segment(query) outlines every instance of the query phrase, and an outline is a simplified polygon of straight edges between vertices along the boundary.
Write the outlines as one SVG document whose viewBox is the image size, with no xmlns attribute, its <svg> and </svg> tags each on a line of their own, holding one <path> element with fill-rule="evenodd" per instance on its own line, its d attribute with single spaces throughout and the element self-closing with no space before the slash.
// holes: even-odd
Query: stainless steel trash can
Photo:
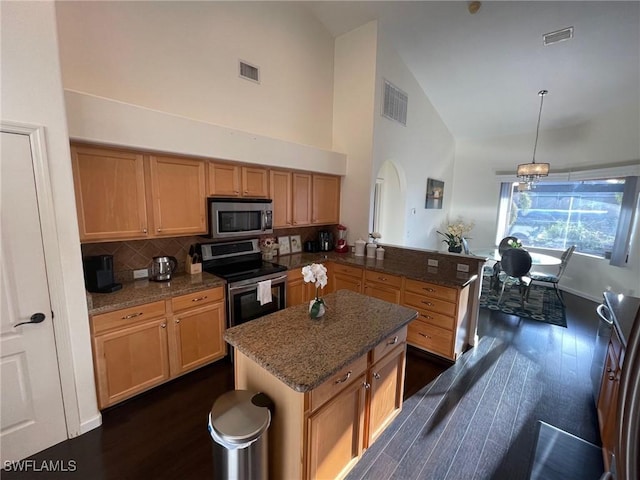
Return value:
<svg viewBox="0 0 640 480">
<path fill-rule="evenodd" d="M 268 480 L 268 449 L 267 432 L 271 419 L 272 402 L 265 394 L 244 390 L 234 390 L 224 394 L 215 401 L 209 415 L 208 428 L 213 441 L 214 479 L 219 480 Z"/>
</svg>

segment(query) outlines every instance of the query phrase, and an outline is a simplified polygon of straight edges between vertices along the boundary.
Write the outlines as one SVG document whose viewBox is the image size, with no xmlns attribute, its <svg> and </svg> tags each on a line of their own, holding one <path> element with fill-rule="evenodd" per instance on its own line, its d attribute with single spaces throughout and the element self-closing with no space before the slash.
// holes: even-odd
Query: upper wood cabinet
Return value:
<svg viewBox="0 0 640 480">
<path fill-rule="evenodd" d="M 340 177 L 314 174 L 313 179 L 312 222 L 314 224 L 334 224 L 339 222 L 340 204 Z"/>
<path fill-rule="evenodd" d="M 269 198 L 268 179 L 268 170 L 263 168 L 208 162 L 208 176 L 209 182 L 208 195 L 212 196 L 233 197 Z"/>
<path fill-rule="evenodd" d="M 288 171 L 270 170 L 270 176 L 269 181 L 270 193 L 269 197 L 272 199 L 273 223 L 273 228 L 283 228 L 292 226 L 292 205 L 293 201 L 292 192 L 292 173 Z"/>
<path fill-rule="evenodd" d="M 310 225 L 312 220 L 312 176 L 309 174 L 294 172 L 292 175 L 292 193 L 293 197 L 292 218 L 292 226 L 299 226 Z"/>
<path fill-rule="evenodd" d="M 135 152 L 78 145 L 71 145 L 72 163 L 80 237 L 81 242 L 92 242 L 201 234 L 207 231 L 206 217 L 205 172 L 203 161 L 189 159 L 143 155 Z"/>
<path fill-rule="evenodd" d="M 81 241 L 116 240 L 145 237 L 148 233 L 148 226 L 145 187 L 143 155 L 131 152 L 72 145 L 71 150 L 76 203 Z"/>
<path fill-rule="evenodd" d="M 154 234 L 158 236 L 173 236 L 187 234 L 198 234 L 207 232 L 205 192 L 205 170 L 204 161 L 176 158 L 151 156 L 149 160 L 149 181 L 151 186 L 152 206 L 154 225 Z"/>
</svg>

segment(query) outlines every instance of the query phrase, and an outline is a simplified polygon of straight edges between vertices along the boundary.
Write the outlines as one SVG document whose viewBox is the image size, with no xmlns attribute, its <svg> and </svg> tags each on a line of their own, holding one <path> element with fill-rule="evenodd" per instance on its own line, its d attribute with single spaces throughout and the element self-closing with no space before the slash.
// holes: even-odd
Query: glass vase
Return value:
<svg viewBox="0 0 640 480">
<path fill-rule="evenodd" d="M 309 306 L 309 315 L 311 319 L 318 319 L 325 315 L 326 307 L 323 299 L 316 294 L 316 297 L 310 301 Z"/>
</svg>

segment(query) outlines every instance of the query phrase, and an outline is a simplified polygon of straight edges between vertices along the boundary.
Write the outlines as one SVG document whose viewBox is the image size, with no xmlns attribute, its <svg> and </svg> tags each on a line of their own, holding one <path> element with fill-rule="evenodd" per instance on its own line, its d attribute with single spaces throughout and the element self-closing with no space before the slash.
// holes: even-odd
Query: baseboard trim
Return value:
<svg viewBox="0 0 640 480">
<path fill-rule="evenodd" d="M 86 421 L 80 423 L 80 434 L 83 434 L 101 426 L 102 422 L 102 418 L 100 413 Z"/>
<path fill-rule="evenodd" d="M 603 297 L 594 297 L 583 292 L 572 289 L 565 286 L 561 286 L 560 289 L 561 291 L 570 293 L 576 296 L 589 300 L 593 301 L 597 303 L 601 303 L 603 299 L 601 298 Z"/>
</svg>

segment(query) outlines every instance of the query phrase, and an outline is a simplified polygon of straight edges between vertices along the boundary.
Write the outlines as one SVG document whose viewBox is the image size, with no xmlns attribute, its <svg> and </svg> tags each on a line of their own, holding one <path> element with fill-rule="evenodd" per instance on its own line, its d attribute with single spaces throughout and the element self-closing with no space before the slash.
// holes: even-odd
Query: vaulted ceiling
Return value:
<svg viewBox="0 0 640 480">
<path fill-rule="evenodd" d="M 483 2 L 478 12 L 472 15 L 468 9 L 469 2 L 377 1 L 308 2 L 309 8 L 335 37 L 372 20 L 379 20 L 379 26 L 407 65 L 453 135 L 456 139 L 490 137 L 535 131 L 539 104 L 538 90 L 547 89 L 540 129 L 548 129 L 581 124 L 600 114 L 633 102 L 638 107 L 640 100 L 640 2 L 592 2 L 570 1 L 541 2 L 501 1 Z M 544 46 L 542 35 L 572 26 L 575 34 L 572 39 Z"/>
</svg>

